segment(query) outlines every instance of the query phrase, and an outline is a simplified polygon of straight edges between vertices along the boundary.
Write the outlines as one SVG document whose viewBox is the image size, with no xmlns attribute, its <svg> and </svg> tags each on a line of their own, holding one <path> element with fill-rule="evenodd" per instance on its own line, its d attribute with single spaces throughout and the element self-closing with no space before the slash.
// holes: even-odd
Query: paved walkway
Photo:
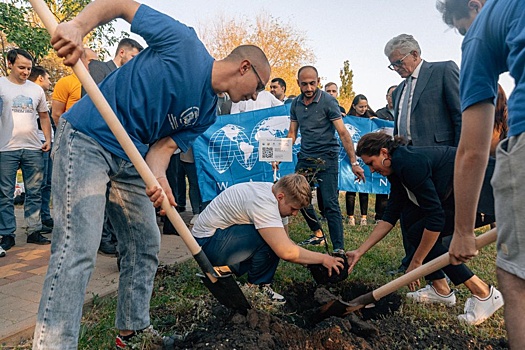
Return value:
<svg viewBox="0 0 525 350">
<path fill-rule="evenodd" d="M 23 218 L 23 208 L 17 206 L 15 212 L 17 219 L 16 245 L 8 251 L 6 256 L 0 259 L 0 347 L 8 348 L 17 344 L 22 340 L 28 339 L 32 336 L 36 320 L 37 311 L 50 253 L 50 245 L 43 246 L 26 243 L 25 226 Z M 86 291 L 85 304 L 91 302 L 94 295 L 101 297 L 117 291 L 118 283 L 118 272 L 115 258 L 98 254 L 96 266 Z M 161 264 L 173 264 L 188 259 L 191 255 L 179 236 L 171 235 L 161 235 L 161 247 L 159 258 Z M 192 216 L 191 211 L 187 211 L 180 215 L 187 224 Z M 52 239 L 52 234 L 46 236 Z"/>
</svg>

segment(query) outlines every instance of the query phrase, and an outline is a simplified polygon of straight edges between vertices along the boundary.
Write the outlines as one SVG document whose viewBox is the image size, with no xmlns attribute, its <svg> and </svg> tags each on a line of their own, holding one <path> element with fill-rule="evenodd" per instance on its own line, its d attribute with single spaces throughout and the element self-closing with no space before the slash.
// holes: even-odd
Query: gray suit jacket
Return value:
<svg viewBox="0 0 525 350">
<path fill-rule="evenodd" d="M 413 146 L 430 146 L 441 145 L 458 146 L 461 128 L 461 113 L 459 91 L 459 68 L 453 61 L 441 62 L 429 62 L 423 61 L 413 94 L 411 108 L 410 130 Z M 394 106 L 394 135 L 398 135 L 398 123 L 400 98 L 406 83 L 405 79 L 393 92 Z"/>
</svg>

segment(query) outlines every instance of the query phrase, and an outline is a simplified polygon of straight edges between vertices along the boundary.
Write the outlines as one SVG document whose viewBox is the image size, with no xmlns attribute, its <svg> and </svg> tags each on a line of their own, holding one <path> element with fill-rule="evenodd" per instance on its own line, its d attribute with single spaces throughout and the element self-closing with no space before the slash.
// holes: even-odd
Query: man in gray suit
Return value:
<svg viewBox="0 0 525 350">
<path fill-rule="evenodd" d="M 459 95 L 459 68 L 453 61 L 439 62 L 426 62 L 421 57 L 421 50 L 418 43 L 411 35 L 402 34 L 393 38 L 386 44 L 384 52 L 391 64 L 387 67 L 395 71 L 404 79 L 393 93 L 394 109 L 394 134 L 404 136 L 412 144 L 418 146 L 450 145 L 458 146 L 461 127 L 461 113 Z"/>
<path fill-rule="evenodd" d="M 393 92 L 394 114 L 394 135 L 402 136 L 406 138 L 410 144 L 417 146 L 436 146 L 443 145 L 458 146 L 461 129 L 461 113 L 459 93 L 459 68 L 453 61 L 439 62 L 427 62 L 422 59 L 420 46 L 413 36 L 406 34 L 401 34 L 391 39 L 385 46 L 384 52 L 390 62 L 388 68 L 396 72 L 404 79 Z M 408 241 L 405 234 L 405 228 L 412 224 L 403 219 L 411 216 L 407 213 L 401 217 L 401 227 L 403 234 L 403 243 L 406 255 L 398 269 L 388 273 L 392 274 L 404 272 L 409 265 L 415 250 Z"/>
</svg>

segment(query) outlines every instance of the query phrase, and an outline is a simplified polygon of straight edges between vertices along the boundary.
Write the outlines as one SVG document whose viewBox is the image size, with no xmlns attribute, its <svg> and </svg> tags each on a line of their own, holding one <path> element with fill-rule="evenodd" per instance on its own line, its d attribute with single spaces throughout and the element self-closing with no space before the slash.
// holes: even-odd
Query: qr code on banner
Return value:
<svg viewBox="0 0 525 350">
<path fill-rule="evenodd" d="M 264 159 L 273 158 L 274 156 L 274 151 L 273 147 L 262 147 L 262 154 Z"/>
</svg>

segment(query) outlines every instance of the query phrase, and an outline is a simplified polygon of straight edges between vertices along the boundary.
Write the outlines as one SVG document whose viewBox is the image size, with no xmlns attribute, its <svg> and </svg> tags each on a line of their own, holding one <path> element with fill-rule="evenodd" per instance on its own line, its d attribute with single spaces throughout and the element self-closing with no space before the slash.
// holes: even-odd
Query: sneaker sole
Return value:
<svg viewBox="0 0 525 350">
<path fill-rule="evenodd" d="M 439 300 L 424 299 L 422 300 L 415 297 L 412 297 L 407 295 L 406 297 L 411 300 L 417 303 L 426 304 L 438 304 L 446 306 L 450 308 L 455 306 L 456 304 L 456 302 L 450 303 L 452 302 L 437 301 Z"/>
</svg>

